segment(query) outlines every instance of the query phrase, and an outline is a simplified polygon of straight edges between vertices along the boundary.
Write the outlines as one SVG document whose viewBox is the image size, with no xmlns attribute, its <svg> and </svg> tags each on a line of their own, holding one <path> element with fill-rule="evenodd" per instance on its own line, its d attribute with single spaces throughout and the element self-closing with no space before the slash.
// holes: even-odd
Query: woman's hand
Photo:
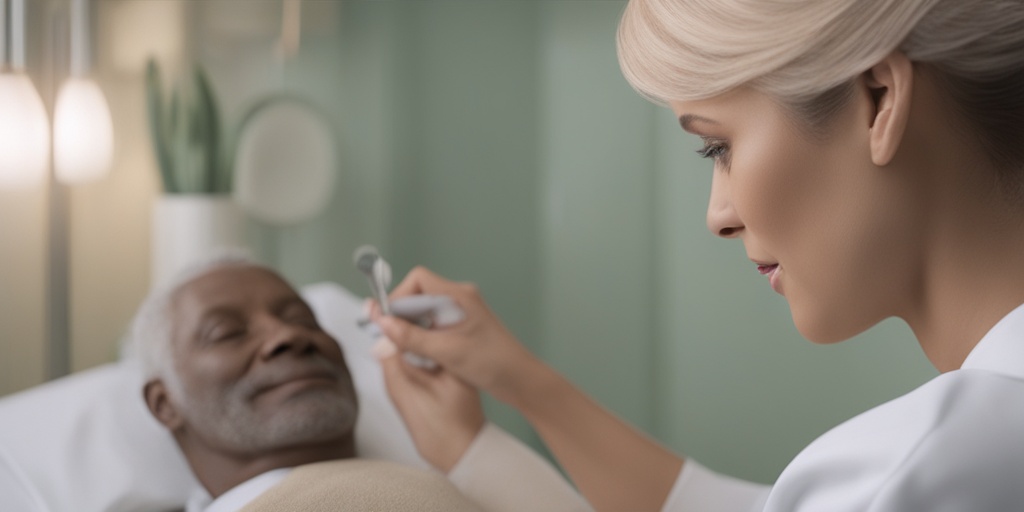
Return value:
<svg viewBox="0 0 1024 512">
<path fill-rule="evenodd" d="M 466 317 L 460 322 L 451 326 L 425 329 L 395 317 L 381 317 L 376 307 L 372 315 L 385 335 L 401 350 L 427 357 L 439 363 L 446 371 L 508 403 L 513 403 L 520 386 L 533 367 L 540 363 L 508 330 L 486 304 L 473 284 L 451 282 L 421 267 L 417 267 L 392 291 L 391 299 L 424 294 L 449 296 L 463 311 Z"/>
<path fill-rule="evenodd" d="M 382 365 L 387 391 L 411 434 L 415 445 L 420 455 L 438 470 L 448 473 L 462 457 L 484 425 L 485 420 L 478 391 L 442 369 L 427 370 L 408 364 L 386 340 L 382 340 L 374 350 Z"/>
<path fill-rule="evenodd" d="M 390 392 L 411 431 L 421 453 L 433 443 L 442 443 L 443 439 L 427 439 L 447 435 L 445 424 L 464 420 L 443 420 L 464 405 L 453 406 L 467 383 L 483 389 L 519 410 L 536 430 L 595 510 L 659 510 L 671 490 L 683 464 L 682 459 L 604 409 L 562 376 L 530 354 L 501 323 L 486 305 L 474 286 L 448 281 L 422 268 L 412 271 L 391 295 L 393 299 L 420 294 L 450 296 L 466 314 L 462 321 L 447 327 L 424 329 L 396 317 L 381 317 L 377 310 L 371 314 L 385 334 L 399 349 L 430 358 L 441 365 L 436 375 L 408 364 L 393 355 L 385 368 Z M 441 469 L 447 460 L 453 465 L 459 458 L 452 455 L 458 449 L 452 448 L 448 454 L 423 454 Z M 469 445 L 463 435 L 461 455 Z M 398 370 L 411 371 L 403 381 Z"/>
</svg>

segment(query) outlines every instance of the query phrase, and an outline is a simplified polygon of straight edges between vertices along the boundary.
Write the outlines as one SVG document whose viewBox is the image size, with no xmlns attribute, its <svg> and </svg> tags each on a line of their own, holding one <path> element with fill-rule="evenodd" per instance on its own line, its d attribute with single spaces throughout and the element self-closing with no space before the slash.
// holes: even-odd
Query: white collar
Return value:
<svg viewBox="0 0 1024 512">
<path fill-rule="evenodd" d="M 204 490 L 198 492 L 191 497 L 186 508 L 186 512 L 236 512 L 248 504 L 253 500 L 282 481 L 290 472 L 293 468 L 280 468 L 263 473 L 244 482 L 234 487 L 213 501 L 208 493 Z"/>
<path fill-rule="evenodd" d="M 960 369 L 982 369 L 1024 379 L 1024 305 L 1020 305 L 992 327 L 969 354 Z"/>
</svg>

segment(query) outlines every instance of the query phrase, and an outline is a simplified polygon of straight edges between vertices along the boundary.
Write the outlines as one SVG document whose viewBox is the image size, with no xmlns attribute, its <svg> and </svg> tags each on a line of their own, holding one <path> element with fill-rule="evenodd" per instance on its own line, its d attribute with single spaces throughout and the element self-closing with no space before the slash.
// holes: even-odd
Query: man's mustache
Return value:
<svg viewBox="0 0 1024 512">
<path fill-rule="evenodd" d="M 260 394 L 276 387 L 297 380 L 315 378 L 325 379 L 340 383 L 344 378 L 348 378 L 348 373 L 344 366 L 331 361 L 319 353 L 313 353 L 275 360 L 256 369 L 239 381 L 236 391 L 246 398 L 251 399 Z"/>
</svg>

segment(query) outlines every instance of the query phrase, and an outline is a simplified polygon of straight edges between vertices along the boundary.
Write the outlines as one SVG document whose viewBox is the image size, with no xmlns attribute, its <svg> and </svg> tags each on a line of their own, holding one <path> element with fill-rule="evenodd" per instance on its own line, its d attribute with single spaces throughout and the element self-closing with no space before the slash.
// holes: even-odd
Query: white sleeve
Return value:
<svg viewBox="0 0 1024 512">
<path fill-rule="evenodd" d="M 688 457 L 663 507 L 661 512 L 762 512 L 771 487 L 737 479 L 716 473 L 702 466 L 692 459 Z"/>
<path fill-rule="evenodd" d="M 543 512 L 593 512 L 592 508 L 585 500 L 553 466 L 520 441 L 496 426 L 488 423 L 481 431 L 463 456 L 447 475 L 450 481 L 464 494 L 488 512 L 520 512 L 525 510 Z"/>
<path fill-rule="evenodd" d="M 0 446 L 0 495 L 4 510 L 12 510 L 28 512 L 48 512 L 48 508 L 33 485 L 4 450 Z"/>
</svg>

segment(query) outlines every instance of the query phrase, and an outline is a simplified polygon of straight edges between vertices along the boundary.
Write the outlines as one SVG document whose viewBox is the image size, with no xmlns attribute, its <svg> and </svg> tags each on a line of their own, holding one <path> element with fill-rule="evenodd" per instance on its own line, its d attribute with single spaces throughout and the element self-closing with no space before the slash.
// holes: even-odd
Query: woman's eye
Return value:
<svg viewBox="0 0 1024 512">
<path fill-rule="evenodd" d="M 706 140 L 704 146 L 696 151 L 703 158 L 709 158 L 717 160 L 721 160 L 728 154 L 728 145 L 720 141 L 716 141 Z"/>
</svg>

